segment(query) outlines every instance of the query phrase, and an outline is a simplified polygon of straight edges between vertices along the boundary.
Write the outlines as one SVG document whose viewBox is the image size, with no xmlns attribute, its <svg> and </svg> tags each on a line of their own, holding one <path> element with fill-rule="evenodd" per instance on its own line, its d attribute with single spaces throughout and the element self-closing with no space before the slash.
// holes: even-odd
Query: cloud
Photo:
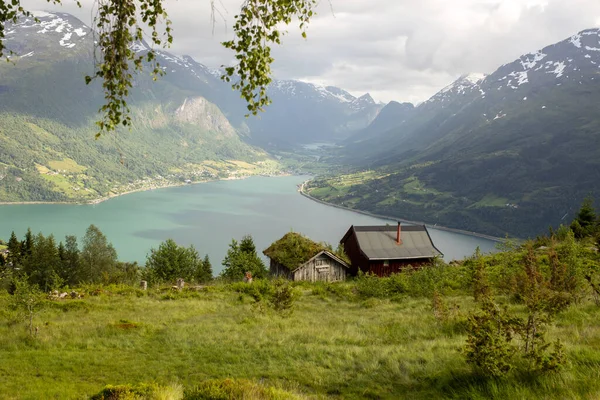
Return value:
<svg viewBox="0 0 600 400">
<path fill-rule="evenodd" d="M 600 25 L 600 3 L 596 0 L 417 0 L 322 0 L 318 8 L 318 14 L 309 25 L 307 41 L 301 38 L 295 24 L 287 28 L 289 33 L 284 39 L 284 45 L 273 50 L 275 59 L 274 72 L 278 78 L 305 80 L 338 86 L 358 95 L 369 92 L 378 100 L 423 101 L 464 73 L 471 72 L 491 73 L 499 66 L 527 53 L 564 39 L 578 31 Z M 241 4 L 242 0 L 224 0 L 215 2 L 219 8 L 214 25 L 211 17 L 210 0 L 166 0 L 166 8 L 173 23 L 175 41 L 171 51 L 177 54 L 187 54 L 210 66 L 218 66 L 232 62 L 232 54 L 220 46 L 220 42 L 231 38 L 234 16 Z M 91 22 L 90 11 L 91 0 L 85 0 L 83 11 L 67 1 L 61 10 L 73 13 L 87 23 Z M 31 9 L 57 9 L 43 0 L 26 0 L 23 4 Z"/>
</svg>

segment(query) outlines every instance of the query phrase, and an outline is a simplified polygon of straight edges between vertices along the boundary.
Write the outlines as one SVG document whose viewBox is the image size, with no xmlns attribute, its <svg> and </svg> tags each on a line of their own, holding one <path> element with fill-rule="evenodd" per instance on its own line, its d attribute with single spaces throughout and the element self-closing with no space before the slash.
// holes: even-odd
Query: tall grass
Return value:
<svg viewBox="0 0 600 400">
<path fill-rule="evenodd" d="M 0 399 L 76 399 L 89 397 L 108 385 L 133 385 L 144 383 L 173 388 L 173 381 L 190 393 L 213 382 L 231 379 L 266 388 L 273 387 L 274 398 L 285 397 L 283 393 L 293 393 L 302 398 L 412 398 L 543 398 L 552 399 L 597 398 L 600 394 L 600 309 L 587 300 L 561 313 L 550 335 L 562 339 L 571 364 L 563 373 L 545 376 L 510 375 L 501 379 L 489 379 L 476 375 L 465 362 L 462 353 L 465 340 L 463 317 L 475 306 L 469 296 L 456 294 L 444 298 L 454 311 L 455 317 L 442 321 L 435 318 L 430 297 L 393 296 L 392 300 L 381 296 L 362 296 L 358 282 L 338 284 L 301 284 L 296 287 L 299 296 L 294 305 L 294 312 L 284 317 L 267 307 L 256 307 L 256 298 L 234 285 L 214 286 L 203 292 L 146 292 L 118 287 L 100 290 L 82 300 L 50 301 L 36 318 L 37 336 L 29 339 L 24 324 L 0 322 Z M 0 296 L 0 305 L 5 306 L 7 298 Z"/>
</svg>

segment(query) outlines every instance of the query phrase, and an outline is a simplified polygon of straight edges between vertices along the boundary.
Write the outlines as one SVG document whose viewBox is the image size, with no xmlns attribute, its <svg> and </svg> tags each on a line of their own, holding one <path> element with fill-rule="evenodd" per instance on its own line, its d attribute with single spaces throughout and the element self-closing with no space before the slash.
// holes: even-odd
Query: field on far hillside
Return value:
<svg viewBox="0 0 600 400">
<path fill-rule="evenodd" d="M 456 318 L 443 322 L 434 317 L 431 299 L 397 296 L 392 299 L 356 298 L 352 293 L 352 283 L 321 285 L 302 285 L 296 288 L 299 295 L 291 315 L 283 315 L 228 286 L 218 285 L 199 292 L 142 291 L 125 287 L 112 287 L 88 292 L 84 299 L 48 301 L 33 321 L 38 330 L 37 337 L 29 339 L 24 323 L 0 323 L 0 399 L 87 399 L 107 385 L 150 383 L 187 389 L 209 379 L 246 379 L 261 386 L 280 388 L 271 397 L 249 396 L 244 398 L 387 399 L 477 398 L 552 399 L 598 398 L 600 394 L 600 308 L 587 300 L 562 312 L 550 333 L 551 338 L 562 338 L 570 365 L 560 373 L 537 377 L 510 374 L 498 379 L 480 377 L 466 363 L 462 352 L 465 342 L 464 315 L 475 306 L 470 296 L 450 296 L 445 299 Z M 0 296 L 1 309 L 6 309 L 9 295 Z"/>
</svg>

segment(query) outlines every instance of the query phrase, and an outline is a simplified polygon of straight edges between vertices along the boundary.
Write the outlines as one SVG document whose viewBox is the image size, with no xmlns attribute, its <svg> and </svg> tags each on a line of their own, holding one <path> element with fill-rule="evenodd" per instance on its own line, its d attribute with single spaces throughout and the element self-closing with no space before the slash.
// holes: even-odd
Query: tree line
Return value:
<svg viewBox="0 0 600 400">
<path fill-rule="evenodd" d="M 137 285 L 141 279 L 155 285 L 174 281 L 179 278 L 195 283 L 206 283 L 214 279 L 212 265 L 207 254 L 203 258 L 193 245 L 187 247 L 179 245 L 172 239 L 168 239 L 155 248 L 150 249 L 144 267 L 135 262 L 119 261 L 116 250 L 99 228 L 91 224 L 87 229 L 80 245 L 76 236 L 67 235 L 63 241 L 58 242 L 53 235 L 45 236 L 42 232 L 34 235 L 29 228 L 21 241 L 13 231 L 8 242 L 0 242 L 5 248 L 0 255 L 0 283 L 7 289 L 15 288 L 15 282 L 23 279 L 45 292 L 85 284 L 118 284 Z M 223 280 L 241 280 L 247 271 L 257 278 L 265 278 L 268 274 L 267 268 L 257 252 L 253 239 L 250 235 L 245 235 L 240 242 L 233 239 L 222 263 L 224 269 L 217 278 Z"/>
</svg>

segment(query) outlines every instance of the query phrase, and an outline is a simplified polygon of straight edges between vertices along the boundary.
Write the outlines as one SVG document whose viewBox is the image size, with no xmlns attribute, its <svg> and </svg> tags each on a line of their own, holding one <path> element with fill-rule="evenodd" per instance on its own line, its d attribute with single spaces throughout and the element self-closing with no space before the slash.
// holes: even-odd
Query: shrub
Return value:
<svg viewBox="0 0 600 400">
<path fill-rule="evenodd" d="M 513 325 L 506 312 L 502 310 L 490 300 L 486 299 L 482 304 L 480 312 L 472 314 L 468 317 L 467 327 L 468 331 L 467 344 L 465 348 L 466 361 L 474 366 L 486 376 L 497 377 L 504 375 L 513 368 L 513 363 L 512 358 L 515 350 L 511 344 L 514 331 Z"/>
<path fill-rule="evenodd" d="M 273 286 L 269 280 L 259 279 L 254 279 L 251 284 L 240 282 L 238 282 L 228 285 L 228 288 L 232 291 L 245 294 L 251 297 L 255 302 L 259 302 L 271 296 L 274 290 Z"/>
<path fill-rule="evenodd" d="M 385 298 L 389 296 L 389 292 L 387 283 L 386 278 L 380 278 L 373 274 L 369 273 L 365 274 L 359 271 L 359 274 L 355 281 L 355 291 L 358 297 L 363 299 L 372 298 Z"/>
<path fill-rule="evenodd" d="M 293 305 L 297 297 L 296 291 L 290 283 L 286 280 L 282 279 L 279 279 L 273 282 L 273 289 L 270 296 L 269 301 L 270 306 L 276 311 L 282 314 L 288 315 L 291 314 Z"/>
</svg>

